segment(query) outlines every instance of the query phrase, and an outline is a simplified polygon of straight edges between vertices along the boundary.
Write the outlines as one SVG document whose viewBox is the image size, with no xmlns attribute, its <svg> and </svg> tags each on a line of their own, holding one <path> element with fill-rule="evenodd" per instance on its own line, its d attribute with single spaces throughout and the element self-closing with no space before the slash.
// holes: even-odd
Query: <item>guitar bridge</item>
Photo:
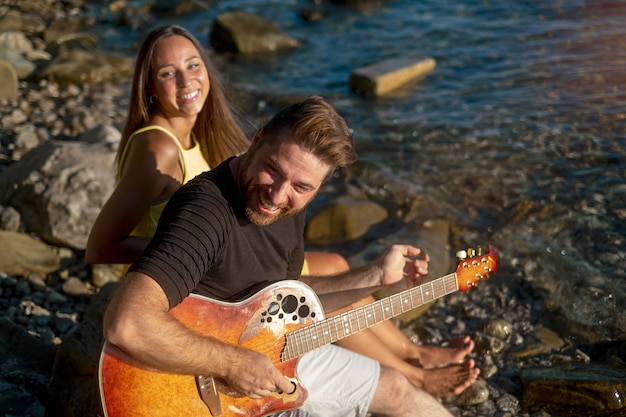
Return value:
<svg viewBox="0 0 626 417">
<path fill-rule="evenodd" d="M 216 384 L 212 376 L 206 377 L 201 375 L 197 375 L 195 379 L 201 397 L 203 401 L 207 406 L 212 416 L 218 416 L 222 414 L 222 410 L 219 396 Z"/>
</svg>

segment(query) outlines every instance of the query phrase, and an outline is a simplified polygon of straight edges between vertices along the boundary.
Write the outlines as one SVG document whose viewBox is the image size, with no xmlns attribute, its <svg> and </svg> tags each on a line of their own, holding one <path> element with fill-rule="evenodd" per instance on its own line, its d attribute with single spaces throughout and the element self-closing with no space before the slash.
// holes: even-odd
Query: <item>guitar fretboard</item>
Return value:
<svg viewBox="0 0 626 417">
<path fill-rule="evenodd" d="M 456 274 L 452 273 L 419 286 L 398 293 L 346 312 L 315 323 L 286 334 L 286 344 L 280 360 L 285 361 L 301 356 L 310 351 L 335 342 L 360 331 L 368 328 L 380 322 L 394 317 L 451 293 L 459 290 Z"/>
</svg>

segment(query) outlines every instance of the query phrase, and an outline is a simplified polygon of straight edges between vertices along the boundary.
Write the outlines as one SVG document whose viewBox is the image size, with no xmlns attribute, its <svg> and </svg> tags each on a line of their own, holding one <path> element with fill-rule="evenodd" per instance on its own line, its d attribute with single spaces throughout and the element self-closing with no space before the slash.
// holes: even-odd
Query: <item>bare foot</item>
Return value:
<svg viewBox="0 0 626 417">
<path fill-rule="evenodd" d="M 474 348 L 474 343 L 468 335 L 463 337 L 455 338 L 450 341 L 447 346 L 416 345 L 416 357 L 408 360 L 411 363 L 417 366 L 421 366 L 425 369 L 431 369 L 453 364 L 460 364 L 465 358 Z"/>
<path fill-rule="evenodd" d="M 428 369 L 424 369 L 423 380 L 421 388 L 428 392 L 435 397 L 442 397 L 452 395 L 457 395 L 461 393 L 468 387 L 475 382 L 480 372 L 479 368 L 475 368 L 474 360 L 470 359 L 460 364 L 456 364 L 438 368 Z"/>
</svg>

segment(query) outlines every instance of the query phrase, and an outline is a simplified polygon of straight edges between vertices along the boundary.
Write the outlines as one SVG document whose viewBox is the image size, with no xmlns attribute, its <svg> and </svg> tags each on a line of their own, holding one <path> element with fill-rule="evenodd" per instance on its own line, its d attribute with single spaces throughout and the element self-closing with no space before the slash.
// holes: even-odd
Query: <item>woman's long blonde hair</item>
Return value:
<svg viewBox="0 0 626 417">
<path fill-rule="evenodd" d="M 186 29 L 177 25 L 169 25 L 159 27 L 151 31 L 141 44 L 137 57 L 133 79 L 127 120 L 122 135 L 116 157 L 116 164 L 120 164 L 120 159 L 130 136 L 141 127 L 146 126 L 157 107 L 156 103 L 150 103 L 150 97 L 152 89 L 152 73 L 151 68 L 154 52 L 158 43 L 165 38 L 176 35 L 182 36 L 190 40 L 196 48 L 207 69 L 210 85 L 209 94 L 193 128 L 193 132 L 205 158 L 211 167 L 216 166 L 230 156 L 239 154 L 247 150 L 249 142 L 242 129 L 239 118 L 224 94 L 223 84 L 220 76 L 214 67 L 206 51 L 194 35 Z"/>
</svg>

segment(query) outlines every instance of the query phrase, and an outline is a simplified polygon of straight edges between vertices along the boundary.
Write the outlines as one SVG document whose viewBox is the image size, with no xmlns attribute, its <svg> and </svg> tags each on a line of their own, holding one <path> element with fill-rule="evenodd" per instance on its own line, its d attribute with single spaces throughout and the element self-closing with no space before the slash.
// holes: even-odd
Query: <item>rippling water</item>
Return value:
<svg viewBox="0 0 626 417">
<path fill-rule="evenodd" d="M 307 1 L 232 0 L 219 2 L 208 11 L 178 21 L 206 40 L 216 14 L 236 8 L 270 17 L 288 34 L 305 42 L 300 49 L 268 59 L 235 58 L 227 62 L 229 82 L 236 88 L 262 96 L 321 94 L 330 99 L 353 127 L 361 160 L 379 165 L 394 184 L 394 192 L 400 200 L 422 195 L 433 206 L 428 215 L 449 220 L 462 236 L 457 241 L 472 244 L 490 242 L 500 249 L 503 273 L 515 278 L 506 281 L 511 285 L 521 278 L 544 290 L 556 309 L 586 330 L 587 339 L 626 339 L 626 322 L 619 309 L 625 305 L 626 249 L 626 143 L 624 128 L 626 96 L 626 2 L 580 1 L 537 2 L 504 0 L 462 1 L 389 1 L 365 11 L 329 6 L 321 9 L 325 16 L 320 22 L 308 23 L 299 18 L 299 11 L 313 4 Z M 388 58 L 409 55 L 434 57 L 437 63 L 434 73 L 384 98 L 365 99 L 349 91 L 348 81 L 351 70 Z M 123 34 L 141 39 L 145 34 Z"/>
</svg>

